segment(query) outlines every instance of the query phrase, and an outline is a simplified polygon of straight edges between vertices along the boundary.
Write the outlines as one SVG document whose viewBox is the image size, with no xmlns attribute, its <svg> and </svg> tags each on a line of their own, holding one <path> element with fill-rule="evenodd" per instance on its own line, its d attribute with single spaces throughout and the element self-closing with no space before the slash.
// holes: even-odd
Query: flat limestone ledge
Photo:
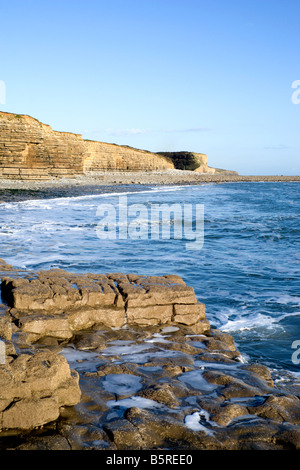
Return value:
<svg viewBox="0 0 300 470">
<path fill-rule="evenodd" d="M 146 326 L 168 324 L 178 324 L 192 326 L 198 334 L 209 331 L 210 327 L 205 317 L 205 305 L 197 301 L 193 288 L 186 285 L 182 278 L 176 275 L 154 276 L 145 276 L 133 274 L 114 273 L 108 274 L 75 274 L 60 270 L 50 270 L 15 278 L 6 276 L 2 278 L 1 288 L 2 298 L 8 307 L 8 311 L 17 327 L 33 341 L 45 336 L 55 337 L 62 340 L 70 339 L 76 331 L 93 327 L 98 324 L 118 328 L 126 325 Z"/>
</svg>

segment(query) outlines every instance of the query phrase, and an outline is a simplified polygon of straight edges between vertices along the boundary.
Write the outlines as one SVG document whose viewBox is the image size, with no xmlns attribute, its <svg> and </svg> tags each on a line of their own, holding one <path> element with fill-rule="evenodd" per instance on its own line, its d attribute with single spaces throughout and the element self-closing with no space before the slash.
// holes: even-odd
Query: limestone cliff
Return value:
<svg viewBox="0 0 300 470">
<path fill-rule="evenodd" d="M 173 169 L 175 164 L 168 158 L 151 152 L 113 144 L 84 140 L 80 134 L 54 131 L 49 125 L 44 124 L 29 116 L 0 112 L 0 178 L 19 179 L 48 179 L 52 177 L 72 177 L 86 173 L 109 170 L 138 171 Z"/>
<path fill-rule="evenodd" d="M 80 134 L 54 131 L 50 126 L 42 123 L 36 119 L 26 115 L 19 115 L 0 111 L 0 179 L 49 179 L 53 177 L 72 177 L 106 171 L 147 171 L 172 169 L 193 170 L 203 173 L 225 172 L 207 166 L 207 156 L 203 154 L 187 152 L 165 152 L 155 153 L 130 147 L 96 141 L 84 140 Z"/>
<path fill-rule="evenodd" d="M 168 158 L 173 161 L 175 169 L 194 171 L 199 173 L 214 174 L 222 173 L 223 174 L 237 174 L 237 172 L 229 170 L 226 170 L 210 167 L 207 164 L 207 155 L 205 154 L 185 151 L 179 152 L 159 152 L 158 155 L 164 156 Z"/>
</svg>

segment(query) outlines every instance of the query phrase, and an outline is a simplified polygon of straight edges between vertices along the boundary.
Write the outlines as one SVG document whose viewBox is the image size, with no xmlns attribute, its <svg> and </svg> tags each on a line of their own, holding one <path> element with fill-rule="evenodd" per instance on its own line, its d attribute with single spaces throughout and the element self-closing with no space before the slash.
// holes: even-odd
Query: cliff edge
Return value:
<svg viewBox="0 0 300 470">
<path fill-rule="evenodd" d="M 203 173 L 215 173 L 216 169 L 208 167 L 206 155 L 187 152 L 169 152 L 153 153 L 149 151 L 137 149 L 131 147 L 83 139 L 81 134 L 55 131 L 49 126 L 28 115 L 20 115 L 0 111 L 0 179 L 31 180 L 48 180 L 52 178 L 73 178 L 79 175 L 91 175 L 106 171 L 120 171 L 124 172 L 133 171 L 152 171 L 174 169 L 191 169 Z"/>
</svg>

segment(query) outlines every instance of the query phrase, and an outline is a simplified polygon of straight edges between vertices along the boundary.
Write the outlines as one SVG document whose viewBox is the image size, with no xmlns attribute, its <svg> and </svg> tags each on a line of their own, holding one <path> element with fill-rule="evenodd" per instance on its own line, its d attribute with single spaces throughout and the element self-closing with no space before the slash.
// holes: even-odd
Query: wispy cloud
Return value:
<svg viewBox="0 0 300 470">
<path fill-rule="evenodd" d="M 199 127 L 195 127 L 193 128 L 169 129 L 165 129 L 161 130 L 161 132 L 170 133 L 182 133 L 199 132 L 203 132 L 211 130 L 209 128 Z"/>
<path fill-rule="evenodd" d="M 209 131 L 210 129 L 202 127 L 192 127 L 194 128 L 189 128 L 169 129 L 165 128 L 161 129 L 141 129 L 137 128 L 125 129 L 106 129 L 106 133 L 110 135 L 119 136 L 129 136 L 145 134 L 156 133 L 185 133 L 202 132 Z"/>
<path fill-rule="evenodd" d="M 200 127 L 197 127 L 193 128 L 189 128 L 178 131 L 179 132 L 206 132 L 211 130 L 210 128 Z"/>
<path fill-rule="evenodd" d="M 285 150 L 290 148 L 287 145 L 283 144 L 277 144 L 279 145 L 265 146 L 264 149 L 267 150 Z"/>
<path fill-rule="evenodd" d="M 117 136 L 128 136 L 144 134 L 151 133 L 152 131 L 150 130 L 134 128 L 130 129 L 106 129 L 105 132 L 110 135 Z"/>
</svg>

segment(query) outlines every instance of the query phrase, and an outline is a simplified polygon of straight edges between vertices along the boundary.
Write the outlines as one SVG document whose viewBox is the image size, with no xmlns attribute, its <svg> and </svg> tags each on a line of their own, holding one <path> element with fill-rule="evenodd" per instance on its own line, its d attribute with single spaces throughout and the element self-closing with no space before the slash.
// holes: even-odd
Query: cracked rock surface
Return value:
<svg viewBox="0 0 300 470">
<path fill-rule="evenodd" d="M 28 274 L 15 271 L 3 262 L 0 266 L 2 281 L 2 305 L 0 309 L 0 335 L 5 346 L 5 361 L 0 366 L 0 448 L 5 449 L 55 450 L 100 449 L 120 450 L 141 449 L 299 449 L 300 435 L 300 385 L 292 377 L 275 374 L 262 364 L 252 364 L 244 361 L 231 336 L 211 327 L 205 317 L 205 306 L 197 301 L 193 289 L 177 276 L 142 276 L 118 273 L 104 275 L 94 274 L 78 275 L 59 270 Z"/>
</svg>

